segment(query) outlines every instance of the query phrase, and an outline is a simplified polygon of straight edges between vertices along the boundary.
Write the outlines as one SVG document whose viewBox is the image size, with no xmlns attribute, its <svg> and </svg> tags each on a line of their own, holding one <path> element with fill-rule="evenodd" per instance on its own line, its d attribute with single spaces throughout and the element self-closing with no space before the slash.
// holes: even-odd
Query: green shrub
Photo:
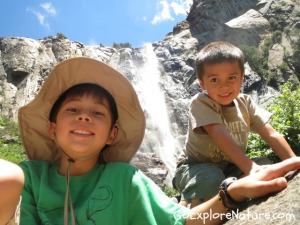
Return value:
<svg viewBox="0 0 300 225">
<path fill-rule="evenodd" d="M 116 43 L 114 42 L 112 46 L 112 47 L 117 49 L 126 48 L 132 48 L 131 44 L 127 42 L 125 43 Z"/>
<path fill-rule="evenodd" d="M 282 32 L 278 30 L 277 30 L 272 34 L 272 38 L 271 36 L 273 43 L 280 43 L 282 39 Z"/>
<path fill-rule="evenodd" d="M 278 29 L 279 28 L 279 24 L 277 20 L 275 18 L 271 18 L 269 21 L 271 29 L 272 31 L 273 29 L 273 31 Z"/>
<path fill-rule="evenodd" d="M 300 86 L 289 81 L 280 87 L 280 95 L 275 98 L 267 107 L 267 110 L 273 114 L 269 122 L 277 131 L 283 135 L 295 153 L 296 155 L 300 156 Z M 257 156 L 265 156 L 269 158 L 274 161 L 278 161 L 279 159 L 270 148 L 259 136 L 255 134 L 251 134 L 249 138 L 247 149 L 247 155 L 252 157 Z"/>
<path fill-rule="evenodd" d="M 67 37 L 62 33 L 57 33 L 57 38 L 61 40 L 67 39 Z"/>
<path fill-rule="evenodd" d="M 172 197 L 179 195 L 181 194 L 178 192 L 178 191 L 171 187 L 167 186 L 166 186 L 164 190 L 164 192 L 167 196 L 171 198 Z"/>
<path fill-rule="evenodd" d="M 39 47 L 38 50 L 38 51 L 40 54 L 44 52 L 44 48 L 43 47 Z"/>
<path fill-rule="evenodd" d="M 258 73 L 259 76 L 264 80 L 268 80 L 268 66 L 267 62 L 268 54 L 268 49 L 267 47 L 263 48 L 262 46 L 262 50 L 254 46 L 243 45 L 239 47 L 241 49 L 243 53 L 245 58 L 245 62 L 248 62 L 251 68 Z"/>
<path fill-rule="evenodd" d="M 246 63 L 247 61 L 251 67 L 252 68 L 255 70 L 256 70 L 258 65 L 260 65 L 261 57 L 261 55 L 259 49 L 257 47 L 253 46 L 242 45 L 240 47 L 244 55 Z"/>
<path fill-rule="evenodd" d="M 18 163 L 26 159 L 26 155 L 19 136 L 17 123 L 16 123 L 11 120 L 7 118 L 0 118 L 0 127 L 1 125 L 0 134 L 0 158 L 3 159 L 16 163 Z"/>
<path fill-rule="evenodd" d="M 17 137 L 19 136 L 18 127 L 17 123 L 6 117 L 2 117 L 1 119 L 0 117 L 0 125 L 2 129 L 0 129 L 0 137 L 3 137 L 5 135 L 10 135 L 18 138 L 19 142 L 21 140 Z"/>
<path fill-rule="evenodd" d="M 283 72 L 287 72 L 285 71 L 289 69 L 287 68 L 289 68 L 287 63 L 286 62 L 282 62 L 282 63 L 279 67 L 279 69 Z"/>
<path fill-rule="evenodd" d="M 3 159 L 16 163 L 18 163 L 22 161 L 27 159 L 24 149 L 22 145 L 17 143 L 13 143 L 5 144 L 1 139 L 0 142 L 0 158 Z"/>
</svg>

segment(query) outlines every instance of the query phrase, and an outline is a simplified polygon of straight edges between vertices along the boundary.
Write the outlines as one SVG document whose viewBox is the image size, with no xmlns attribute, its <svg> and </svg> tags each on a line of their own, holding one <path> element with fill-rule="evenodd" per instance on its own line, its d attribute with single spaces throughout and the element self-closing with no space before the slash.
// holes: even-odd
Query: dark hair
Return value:
<svg viewBox="0 0 300 225">
<path fill-rule="evenodd" d="M 200 80 L 202 80 L 203 76 L 204 65 L 207 64 L 214 64 L 224 62 L 232 62 L 237 61 L 239 65 L 241 71 L 243 74 L 245 69 L 244 66 L 244 56 L 241 50 L 237 47 L 227 42 L 212 42 L 204 47 L 199 53 L 196 59 L 196 65 L 197 75 Z"/>
<path fill-rule="evenodd" d="M 80 97 L 86 94 L 92 95 L 100 99 L 100 100 L 105 99 L 107 99 L 109 104 L 109 108 L 111 112 L 112 116 L 112 125 L 113 127 L 118 118 L 118 113 L 116 103 L 113 97 L 107 90 L 100 86 L 96 84 L 90 83 L 83 83 L 73 86 L 68 89 L 62 94 L 60 96 L 56 101 L 53 106 L 50 112 L 49 118 L 50 122 L 56 122 L 56 118 L 59 110 L 63 102 L 67 99 L 71 97 L 75 97 L 79 96 Z"/>
</svg>

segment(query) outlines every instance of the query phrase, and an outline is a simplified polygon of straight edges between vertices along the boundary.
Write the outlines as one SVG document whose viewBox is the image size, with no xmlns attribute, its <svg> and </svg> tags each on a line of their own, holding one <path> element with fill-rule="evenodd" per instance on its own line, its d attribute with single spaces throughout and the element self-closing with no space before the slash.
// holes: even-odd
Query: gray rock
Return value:
<svg viewBox="0 0 300 225">
<path fill-rule="evenodd" d="M 288 183 L 288 187 L 284 190 L 278 193 L 275 193 L 265 197 L 253 200 L 249 203 L 250 205 L 244 209 L 236 212 L 231 219 L 224 224 L 229 225 L 233 224 L 254 225 L 262 224 L 267 225 L 300 225 L 300 191 L 299 187 L 300 183 L 300 174 L 298 174 Z"/>
</svg>

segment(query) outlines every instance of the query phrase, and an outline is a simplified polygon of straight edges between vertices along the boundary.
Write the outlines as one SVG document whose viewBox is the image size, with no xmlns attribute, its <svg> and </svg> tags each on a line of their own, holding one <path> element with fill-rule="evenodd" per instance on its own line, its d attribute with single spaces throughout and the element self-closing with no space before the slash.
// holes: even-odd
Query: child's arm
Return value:
<svg viewBox="0 0 300 225">
<path fill-rule="evenodd" d="M 260 166 L 259 166 L 245 155 L 241 150 L 240 148 L 235 142 L 232 138 L 229 133 L 226 129 L 224 125 L 220 124 L 210 124 L 203 127 L 212 138 L 213 138 L 216 143 L 229 159 L 242 170 L 244 174 L 249 174 L 251 170 L 254 172 L 259 169 Z"/>
<path fill-rule="evenodd" d="M 17 165 L 7 161 L 0 159 L 0 224 L 6 224 L 10 221 L 14 214 L 17 206 L 19 202 L 24 182 L 24 175 L 22 169 Z"/>
<path fill-rule="evenodd" d="M 285 139 L 284 136 L 277 132 L 270 124 L 266 123 L 258 132 L 259 135 L 268 143 L 275 153 L 279 156 L 281 160 L 284 160 L 296 156 Z"/>
<path fill-rule="evenodd" d="M 239 179 L 233 183 L 228 187 L 228 192 L 231 197 L 236 201 L 242 201 L 247 198 L 254 199 L 265 195 L 274 192 L 282 190 L 287 186 L 287 182 L 285 178 L 282 178 L 290 171 L 300 169 L 300 157 L 294 157 L 276 164 L 271 165 L 265 169 L 244 178 Z M 188 217 L 187 217 L 185 225 L 194 225 L 207 224 L 211 225 L 220 223 L 220 218 L 223 214 L 223 219 L 226 219 L 225 214 L 227 212 L 222 203 L 218 200 L 218 196 L 215 197 L 204 203 L 196 207 L 192 208 Z M 211 212 L 215 217 L 209 217 Z M 206 221 L 202 218 L 206 215 Z M 197 216 L 201 215 L 202 219 L 200 218 Z M 216 216 L 218 213 L 219 217 Z"/>
</svg>

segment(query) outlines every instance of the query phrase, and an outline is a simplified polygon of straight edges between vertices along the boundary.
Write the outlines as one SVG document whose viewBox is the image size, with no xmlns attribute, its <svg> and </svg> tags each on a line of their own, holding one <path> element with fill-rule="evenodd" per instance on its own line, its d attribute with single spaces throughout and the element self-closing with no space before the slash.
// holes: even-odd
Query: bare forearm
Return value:
<svg viewBox="0 0 300 225">
<path fill-rule="evenodd" d="M 237 166 L 246 174 L 250 173 L 249 172 L 255 164 L 253 161 L 248 158 L 240 148 L 234 141 L 230 135 L 222 125 L 207 125 L 209 126 L 205 126 L 205 128 L 209 134 L 210 135 L 211 135 L 214 140 L 216 144 L 233 163 Z"/>
<path fill-rule="evenodd" d="M 259 135 L 268 143 L 275 153 L 279 156 L 281 160 L 284 160 L 295 156 L 294 152 L 293 152 L 283 135 L 277 132 L 271 125 L 267 123 L 258 131 Z"/>
<path fill-rule="evenodd" d="M 226 219 L 226 215 L 228 219 L 228 213 L 231 213 L 226 210 L 221 201 L 218 200 L 218 196 L 216 196 L 211 199 L 203 204 L 200 205 L 191 209 L 189 215 L 186 220 L 185 225 L 195 225 L 206 224 L 208 225 L 219 224 L 221 221 Z"/>
<path fill-rule="evenodd" d="M 277 132 L 274 132 L 270 137 L 270 141 L 268 141 L 270 144 L 270 146 L 274 151 L 280 158 L 282 160 L 284 160 L 296 156 L 285 139 L 284 136 Z"/>
<path fill-rule="evenodd" d="M 24 180 L 24 176 L 22 171 L 20 167 L 15 164 L 0 159 L 0 224 L 7 224 L 14 214 L 15 211 L 20 198 L 21 193 L 23 186 Z"/>
</svg>

